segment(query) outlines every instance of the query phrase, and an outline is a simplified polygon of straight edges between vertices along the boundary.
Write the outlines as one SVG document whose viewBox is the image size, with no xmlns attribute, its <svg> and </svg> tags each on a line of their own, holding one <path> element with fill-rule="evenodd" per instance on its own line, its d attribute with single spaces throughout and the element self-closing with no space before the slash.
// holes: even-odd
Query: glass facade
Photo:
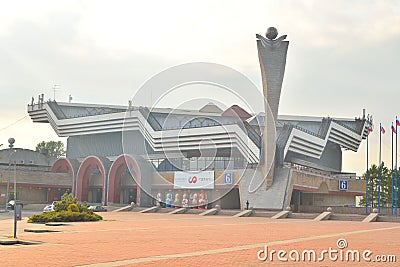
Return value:
<svg viewBox="0 0 400 267">
<path fill-rule="evenodd" d="M 157 171 L 190 171 L 213 170 L 238 169 L 248 167 L 248 162 L 243 158 L 217 157 L 195 157 L 191 158 L 172 158 L 168 159 L 164 158 L 153 159 L 149 160 Z"/>
</svg>

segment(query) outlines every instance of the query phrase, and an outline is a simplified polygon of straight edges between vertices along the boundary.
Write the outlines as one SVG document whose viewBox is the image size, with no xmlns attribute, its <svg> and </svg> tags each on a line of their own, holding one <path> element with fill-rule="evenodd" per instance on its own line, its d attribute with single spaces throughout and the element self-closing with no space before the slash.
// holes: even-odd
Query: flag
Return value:
<svg viewBox="0 0 400 267">
<path fill-rule="evenodd" d="M 369 126 L 367 127 L 368 135 L 371 133 L 371 127 Z"/>
<path fill-rule="evenodd" d="M 382 134 L 386 134 L 384 133 L 386 132 L 383 126 L 380 126 L 380 131 Z"/>
<path fill-rule="evenodd" d="M 394 134 L 398 134 L 397 133 L 393 124 L 392 123 L 391 128 L 391 129 Z"/>
<path fill-rule="evenodd" d="M 400 126 L 400 122 L 396 117 L 396 126 Z"/>
</svg>

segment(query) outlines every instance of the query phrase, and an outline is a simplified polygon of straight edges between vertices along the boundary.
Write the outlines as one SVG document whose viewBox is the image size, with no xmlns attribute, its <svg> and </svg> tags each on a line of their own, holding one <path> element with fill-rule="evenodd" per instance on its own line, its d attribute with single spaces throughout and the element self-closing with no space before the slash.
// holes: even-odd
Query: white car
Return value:
<svg viewBox="0 0 400 267">
<path fill-rule="evenodd" d="M 15 200 L 11 200 L 9 201 L 7 207 L 8 205 L 8 209 L 14 210 L 15 202 Z M 22 209 L 23 207 L 23 203 L 21 203 Z"/>
<path fill-rule="evenodd" d="M 43 210 L 43 212 L 50 212 L 54 211 L 54 206 L 57 202 L 58 201 L 53 201 L 52 204 L 48 205 L 45 206 Z"/>
<path fill-rule="evenodd" d="M 50 212 L 54 211 L 54 205 L 50 204 L 52 205 L 46 205 L 43 210 L 43 212 Z"/>
<path fill-rule="evenodd" d="M 102 206 L 96 205 L 98 206 L 93 205 L 95 206 L 89 206 L 88 208 L 89 210 L 93 210 L 95 212 L 105 212 L 108 210 Z"/>
</svg>

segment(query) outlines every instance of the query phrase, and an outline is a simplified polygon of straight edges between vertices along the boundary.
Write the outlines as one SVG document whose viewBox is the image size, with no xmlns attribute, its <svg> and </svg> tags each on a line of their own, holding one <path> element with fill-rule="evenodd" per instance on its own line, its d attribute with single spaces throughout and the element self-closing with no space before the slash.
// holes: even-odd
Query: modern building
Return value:
<svg viewBox="0 0 400 267">
<path fill-rule="evenodd" d="M 42 94 L 36 104 L 33 100 L 28 106 L 28 113 L 35 123 L 49 123 L 59 136 L 67 138 L 67 158 L 60 158 L 50 167 L 53 173 L 68 173 L 73 194 L 81 201 L 100 202 L 110 205 L 134 202 L 142 206 L 152 206 L 158 200 L 179 206 L 192 205 L 219 204 L 224 208 L 243 208 L 247 200 L 252 208 L 282 209 L 291 204 L 295 210 L 301 205 L 338 206 L 355 203 L 355 196 L 364 195 L 365 182 L 358 179 L 354 174 L 342 173 L 342 154 L 344 150 L 357 151 L 362 141 L 367 135 L 367 129 L 372 127 L 372 122 L 364 113 L 358 118 L 309 117 L 298 115 L 290 116 L 278 115 L 278 110 L 288 44 L 284 36 L 277 38 L 277 32 L 270 28 L 266 38 L 257 35 L 257 43 L 266 102 L 265 113 L 254 114 L 235 104 L 224 110 L 212 102 L 197 110 L 156 108 L 137 106 L 133 102 L 126 106 L 67 103 L 52 101 L 45 102 Z"/>
</svg>

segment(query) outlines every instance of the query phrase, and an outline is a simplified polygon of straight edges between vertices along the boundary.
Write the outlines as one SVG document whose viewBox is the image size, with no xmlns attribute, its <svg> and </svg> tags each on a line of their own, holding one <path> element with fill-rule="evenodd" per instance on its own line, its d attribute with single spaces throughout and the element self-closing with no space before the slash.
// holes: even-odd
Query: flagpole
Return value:
<svg viewBox="0 0 400 267">
<path fill-rule="evenodd" d="M 391 131 L 391 148 L 392 166 L 392 170 L 391 174 L 392 182 L 392 215 L 394 215 L 395 203 L 394 205 L 395 200 L 394 187 L 394 166 L 393 168 L 394 162 L 393 152 L 393 147 L 394 141 L 393 143 L 394 127 L 392 122 Z"/>
<path fill-rule="evenodd" d="M 396 151 L 395 158 L 395 166 L 396 170 L 395 175 L 395 213 L 397 216 L 398 210 L 398 175 L 398 137 L 397 132 L 398 120 L 396 115 L 396 146 L 395 153 Z"/>
<path fill-rule="evenodd" d="M 379 163 L 378 180 L 378 214 L 380 214 L 380 202 L 381 180 L 381 170 L 382 172 L 381 164 L 382 166 L 381 159 L 381 147 L 382 131 L 382 127 L 380 122 L 380 137 L 379 154 Z"/>
<path fill-rule="evenodd" d="M 370 132 L 369 126 L 368 126 L 366 142 L 366 215 L 370 214 L 369 213 L 369 209 L 368 192 L 368 167 L 369 169 L 368 162 L 368 144 L 369 130 Z"/>
</svg>

